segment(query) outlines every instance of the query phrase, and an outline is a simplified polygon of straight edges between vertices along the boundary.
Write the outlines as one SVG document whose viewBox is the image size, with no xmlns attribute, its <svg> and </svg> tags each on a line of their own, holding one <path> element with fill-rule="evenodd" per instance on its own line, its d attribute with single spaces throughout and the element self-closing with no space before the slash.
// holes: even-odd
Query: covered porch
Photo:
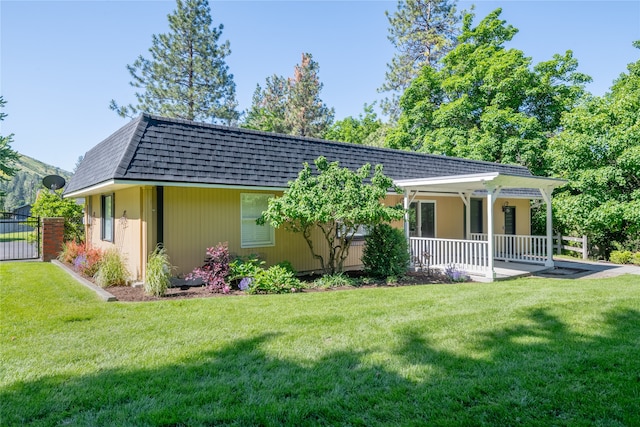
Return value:
<svg viewBox="0 0 640 427">
<path fill-rule="evenodd" d="M 496 280 L 505 274 L 503 270 L 515 270 L 505 267 L 502 263 L 518 263 L 523 265 L 519 271 L 536 270 L 553 267 L 552 224 L 552 215 L 551 202 L 553 189 L 564 184 L 564 180 L 524 175 L 513 175 L 496 172 L 487 173 L 394 181 L 396 185 L 403 189 L 405 214 L 404 229 L 406 237 L 410 243 L 411 257 L 413 266 L 445 269 L 452 266 L 469 274 L 480 276 L 489 281 Z M 462 200 L 465 210 L 464 239 L 441 238 L 437 236 L 429 237 L 411 235 L 409 211 L 416 197 L 443 196 L 441 195 L 456 196 Z M 546 204 L 546 235 L 537 236 L 515 233 L 515 227 L 505 227 L 504 233 L 497 233 L 494 219 L 496 202 L 500 199 L 512 199 L 541 200 Z M 478 233 L 472 231 L 471 220 L 472 197 L 485 199 L 486 211 L 486 232 Z M 508 213 L 509 207 L 505 201 L 501 210 Z"/>
</svg>

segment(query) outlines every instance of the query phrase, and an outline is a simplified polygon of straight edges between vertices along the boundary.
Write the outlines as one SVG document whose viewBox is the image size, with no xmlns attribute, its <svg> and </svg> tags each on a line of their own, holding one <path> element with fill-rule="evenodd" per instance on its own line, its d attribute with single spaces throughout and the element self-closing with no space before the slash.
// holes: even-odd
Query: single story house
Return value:
<svg viewBox="0 0 640 427">
<path fill-rule="evenodd" d="M 319 265 L 311 256 L 302 236 L 268 226 L 257 226 L 255 220 L 266 207 L 269 198 L 280 195 L 295 178 L 305 162 L 311 164 L 320 155 L 355 170 L 366 163 L 383 165 L 385 174 L 404 190 L 404 194 L 389 193 L 384 203 L 403 203 L 407 209 L 405 221 L 394 225 L 405 229 L 415 263 L 428 258 L 431 264 L 446 265 L 455 264 L 466 270 L 494 278 L 494 259 L 534 262 L 552 265 L 550 200 L 552 190 L 565 181 L 534 176 L 524 167 L 343 143 L 172 119 L 142 114 L 87 152 L 65 190 L 65 197 L 85 198 L 86 239 L 88 244 L 105 249 L 114 247 L 123 252 L 133 279 L 144 279 L 147 256 L 162 242 L 178 275 L 184 275 L 202 263 L 206 248 L 227 241 L 231 253 L 238 255 L 258 254 L 269 265 L 288 259 L 299 272 L 318 270 Z M 539 198 L 547 204 L 547 236 L 531 236 L 530 204 Z M 354 242 L 345 266 L 355 268 L 361 265 L 362 242 Z M 318 246 L 323 244 L 318 233 Z"/>
</svg>

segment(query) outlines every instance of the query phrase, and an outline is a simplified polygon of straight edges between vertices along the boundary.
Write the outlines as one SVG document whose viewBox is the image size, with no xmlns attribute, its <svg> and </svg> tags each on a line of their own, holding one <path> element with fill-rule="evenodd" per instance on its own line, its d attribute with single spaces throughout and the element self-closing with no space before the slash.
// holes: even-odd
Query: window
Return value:
<svg viewBox="0 0 640 427">
<path fill-rule="evenodd" d="M 267 208 L 269 199 L 275 196 L 271 194 L 241 193 L 241 247 L 246 248 L 275 246 L 275 233 L 273 227 L 266 225 L 257 225 L 256 221 Z"/>
<path fill-rule="evenodd" d="M 114 194 L 101 196 L 101 215 L 102 219 L 101 234 L 101 240 L 113 242 L 114 240 Z"/>
<path fill-rule="evenodd" d="M 476 233 L 483 234 L 483 199 L 479 199 L 473 198 L 470 202 L 470 217 L 471 233 Z M 466 206 L 463 205 L 463 226 L 464 234 L 466 237 Z"/>
<path fill-rule="evenodd" d="M 436 224 L 435 217 L 435 202 L 431 201 L 420 201 L 411 203 L 409 211 L 410 233 L 410 237 L 435 237 Z"/>
</svg>

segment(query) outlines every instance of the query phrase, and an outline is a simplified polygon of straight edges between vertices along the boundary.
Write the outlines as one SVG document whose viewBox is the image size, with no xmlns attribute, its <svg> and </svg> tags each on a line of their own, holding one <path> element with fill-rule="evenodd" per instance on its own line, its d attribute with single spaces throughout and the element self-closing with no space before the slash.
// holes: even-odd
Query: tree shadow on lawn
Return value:
<svg viewBox="0 0 640 427">
<path fill-rule="evenodd" d="M 395 372 L 381 364 L 368 362 L 371 352 L 336 351 L 315 362 L 299 363 L 272 356 L 262 349 L 263 344 L 278 338 L 277 334 L 264 334 L 251 339 L 237 341 L 221 350 L 207 352 L 154 369 L 115 369 L 79 377 L 50 377 L 33 382 L 16 384 L 0 392 L 3 425 L 197 425 L 496 425 L 532 424 L 541 425 L 640 425 L 637 404 L 640 393 L 640 364 L 637 352 L 640 334 L 640 312 L 633 310 L 609 312 L 605 319 L 609 334 L 595 337 L 576 335 L 547 310 L 537 309 L 530 312 L 526 324 L 490 331 L 474 342 L 476 358 L 429 345 L 429 331 L 405 323 L 397 329 L 400 339 L 391 356 L 401 359 L 403 372 Z"/>
</svg>

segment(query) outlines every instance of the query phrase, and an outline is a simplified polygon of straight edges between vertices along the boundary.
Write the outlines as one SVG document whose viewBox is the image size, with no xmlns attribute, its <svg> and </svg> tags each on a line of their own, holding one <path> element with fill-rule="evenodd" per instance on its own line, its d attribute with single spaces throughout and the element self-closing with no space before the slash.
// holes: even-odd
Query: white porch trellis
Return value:
<svg viewBox="0 0 640 427">
<path fill-rule="evenodd" d="M 425 253 L 429 254 L 430 265 L 445 265 L 454 264 L 468 271 L 484 274 L 489 280 L 495 280 L 495 259 L 503 259 L 509 261 L 531 262 L 543 264 L 548 267 L 553 267 L 552 209 L 551 204 L 553 188 L 566 184 L 565 180 L 524 175 L 514 175 L 497 172 L 406 180 L 398 180 L 394 183 L 404 190 L 405 234 L 413 254 L 419 258 Z M 466 211 L 466 239 L 450 239 L 414 238 L 410 237 L 408 212 L 411 203 L 418 194 L 457 194 L 463 201 Z M 545 200 L 546 208 L 546 236 L 523 236 L 496 234 L 494 230 L 494 203 L 501 196 L 506 197 L 514 197 Z M 472 234 L 470 225 L 471 211 L 471 197 L 486 196 L 487 204 L 487 234 Z"/>
</svg>

